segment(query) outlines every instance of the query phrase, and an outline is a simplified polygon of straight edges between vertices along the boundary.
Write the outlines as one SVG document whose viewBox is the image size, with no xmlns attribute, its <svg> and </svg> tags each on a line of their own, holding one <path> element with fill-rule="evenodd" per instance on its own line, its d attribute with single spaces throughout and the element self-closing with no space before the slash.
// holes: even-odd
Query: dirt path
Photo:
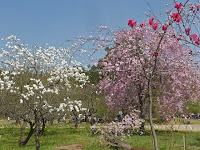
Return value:
<svg viewBox="0 0 200 150">
<path fill-rule="evenodd" d="M 175 131 L 189 131 L 200 132 L 200 124 L 185 125 L 156 125 L 155 123 L 154 127 L 155 129 L 160 130 L 172 130 L 173 129 Z M 146 129 L 150 129 L 150 126 L 145 126 Z"/>
<path fill-rule="evenodd" d="M 154 128 L 157 130 L 171 130 L 173 129 L 175 131 L 189 131 L 200 132 L 200 124 L 193 124 L 189 125 L 191 124 L 185 125 L 158 125 L 154 124 Z M 9 124 L 7 125 L 0 125 L 0 128 L 20 128 L 20 126 L 19 125 L 15 125 Z M 147 129 L 150 129 L 150 126 L 149 125 L 144 127 Z M 67 128 L 65 127 L 55 127 L 58 128 Z M 28 128 L 27 126 L 26 128 Z"/>
</svg>

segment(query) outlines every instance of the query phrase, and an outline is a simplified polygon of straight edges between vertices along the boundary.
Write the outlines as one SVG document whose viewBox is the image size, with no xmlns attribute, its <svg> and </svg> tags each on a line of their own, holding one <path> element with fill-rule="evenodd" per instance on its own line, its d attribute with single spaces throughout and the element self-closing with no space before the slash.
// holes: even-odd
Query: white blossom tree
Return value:
<svg viewBox="0 0 200 150">
<path fill-rule="evenodd" d="M 49 113 L 55 113 L 59 111 L 53 111 L 65 102 L 60 99 L 56 99 L 59 95 L 60 90 L 61 91 L 65 89 L 66 93 L 70 91 L 72 84 L 77 86 L 83 88 L 88 79 L 84 72 L 80 62 L 76 61 L 74 58 L 75 54 L 79 53 L 79 47 L 75 44 L 68 48 L 64 48 L 60 47 L 58 48 L 51 46 L 39 47 L 34 44 L 31 48 L 27 45 L 21 44 L 19 39 L 15 38 L 17 37 L 12 35 L 1 40 L 6 42 L 4 48 L 1 48 L 0 57 L 0 67 L 1 71 L 0 86 L 1 92 L 6 91 L 10 98 L 6 99 L 1 95 L 1 107 L 7 108 L 11 106 L 13 108 L 6 111 L 7 114 L 11 114 L 17 117 L 30 124 L 30 131 L 27 137 L 24 141 L 21 141 L 22 146 L 26 144 L 34 132 L 36 136 L 36 149 L 40 148 L 39 138 L 40 132 L 40 124 L 45 122 L 45 117 Z"/>
</svg>

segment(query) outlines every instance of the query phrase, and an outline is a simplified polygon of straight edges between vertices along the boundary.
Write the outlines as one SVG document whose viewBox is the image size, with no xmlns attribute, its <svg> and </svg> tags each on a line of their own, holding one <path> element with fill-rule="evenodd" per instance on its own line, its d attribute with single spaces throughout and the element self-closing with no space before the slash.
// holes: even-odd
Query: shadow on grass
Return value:
<svg viewBox="0 0 200 150">
<path fill-rule="evenodd" d="M 200 138 L 196 138 L 194 142 L 188 144 L 188 145 L 193 146 L 195 146 L 200 147 Z"/>
<path fill-rule="evenodd" d="M 59 132 L 53 130 L 47 131 L 49 130 L 45 130 L 43 136 L 55 135 Z"/>
</svg>

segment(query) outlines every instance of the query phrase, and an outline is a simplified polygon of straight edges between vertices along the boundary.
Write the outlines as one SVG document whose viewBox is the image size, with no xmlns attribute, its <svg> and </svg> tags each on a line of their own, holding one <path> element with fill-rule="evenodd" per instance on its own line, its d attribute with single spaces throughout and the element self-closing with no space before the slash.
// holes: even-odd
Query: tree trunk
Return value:
<svg viewBox="0 0 200 150">
<path fill-rule="evenodd" d="M 79 124 L 79 120 L 78 117 L 76 117 L 75 122 L 75 129 L 77 129 Z"/>
<path fill-rule="evenodd" d="M 39 129 L 39 125 L 36 125 L 35 139 L 36 145 L 36 150 L 39 150 L 40 148 L 40 143 L 39 138 L 40 134 Z"/>
<path fill-rule="evenodd" d="M 139 133 L 140 135 L 145 134 L 145 121 L 141 123 L 140 129 Z"/>
<path fill-rule="evenodd" d="M 40 124 L 37 112 L 35 115 L 35 120 L 36 124 L 35 129 L 35 138 L 36 146 L 36 150 L 39 150 L 40 148 L 39 135 L 40 137 Z"/>
<path fill-rule="evenodd" d="M 78 114 L 75 110 L 77 109 L 73 108 L 75 109 L 72 111 L 72 114 L 75 120 L 74 119 L 75 123 L 75 129 L 77 129 L 79 124 L 79 119 Z"/>
<path fill-rule="evenodd" d="M 27 137 L 24 141 L 19 144 L 21 145 L 26 145 L 33 134 L 35 130 L 33 127 L 34 125 L 32 123 L 28 123 L 30 124 L 30 130 Z"/>
<path fill-rule="evenodd" d="M 152 110 L 153 103 L 152 96 L 152 78 L 150 78 L 148 84 L 149 99 L 149 117 L 151 130 L 153 137 L 154 144 L 155 150 L 159 150 L 158 147 L 157 137 L 156 134 L 153 123 Z"/>
<path fill-rule="evenodd" d="M 23 123 L 21 127 L 21 133 L 20 140 L 20 144 L 25 141 L 25 131 L 27 123 L 26 121 L 23 121 Z"/>
<path fill-rule="evenodd" d="M 50 125 L 53 126 L 54 119 L 50 119 L 49 122 Z"/>
<path fill-rule="evenodd" d="M 90 123 L 88 115 L 85 115 L 85 121 L 86 123 Z"/>
<path fill-rule="evenodd" d="M 17 117 L 15 124 L 17 125 L 21 125 L 20 119 L 18 118 Z"/>
<path fill-rule="evenodd" d="M 139 95 L 139 102 L 140 114 L 140 118 L 144 120 L 145 120 L 144 110 L 144 106 L 142 96 Z M 143 122 L 142 123 L 140 127 L 140 134 L 144 134 L 145 132 L 145 121 Z"/>
<path fill-rule="evenodd" d="M 40 137 L 42 135 L 43 135 L 46 125 L 46 122 L 44 118 L 42 120 L 42 128 L 39 132 Z"/>
<path fill-rule="evenodd" d="M 92 113 L 90 122 L 91 126 L 95 124 L 95 122 L 94 115 Z"/>
</svg>

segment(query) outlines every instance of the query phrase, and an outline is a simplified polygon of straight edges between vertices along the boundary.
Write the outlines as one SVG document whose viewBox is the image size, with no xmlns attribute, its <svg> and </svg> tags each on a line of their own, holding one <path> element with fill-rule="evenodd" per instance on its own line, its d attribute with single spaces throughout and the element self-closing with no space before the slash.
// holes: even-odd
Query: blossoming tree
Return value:
<svg viewBox="0 0 200 150">
<path fill-rule="evenodd" d="M 195 3 L 191 3 L 187 0 L 183 3 L 173 2 L 169 10 L 166 11 L 167 18 L 164 22 L 155 17 L 149 19 L 149 20 L 138 25 L 136 21 L 132 19 L 128 20 L 128 25 L 132 28 L 128 30 L 113 31 L 109 32 L 113 35 L 113 40 L 99 35 L 97 38 L 90 36 L 88 40 L 82 39 L 83 42 L 90 40 L 96 41 L 97 47 L 94 52 L 106 47 L 112 42 L 114 44 L 109 46 L 108 53 L 104 59 L 100 61 L 99 65 L 103 68 L 101 72 L 104 77 L 100 85 L 101 90 L 103 91 L 106 97 L 107 103 L 111 109 L 136 106 L 140 108 L 142 117 L 145 115 L 143 111 L 143 106 L 146 102 L 149 110 L 149 117 L 154 140 L 155 149 L 158 150 L 158 145 L 152 119 L 152 107 L 153 103 L 157 103 L 160 107 L 161 115 L 167 112 L 174 113 L 178 111 L 182 111 L 183 106 L 189 101 L 196 101 L 199 97 L 199 67 L 198 62 L 194 60 L 199 56 L 199 11 L 200 7 L 199 0 Z M 105 30 L 103 27 L 100 29 Z"/>
<path fill-rule="evenodd" d="M 11 114 L 29 123 L 30 125 L 30 131 L 27 137 L 24 141 L 21 141 L 22 146 L 26 144 L 34 132 L 36 136 L 36 149 L 40 148 L 39 138 L 40 132 L 40 126 L 43 122 L 43 128 L 44 124 L 45 117 L 49 113 L 54 113 L 58 112 L 63 109 L 65 101 L 64 100 L 65 97 L 69 92 L 72 85 L 71 83 L 79 87 L 83 87 L 87 81 L 87 77 L 83 71 L 80 63 L 73 59 L 75 53 L 78 52 L 76 44 L 68 48 L 56 48 L 52 46 L 40 47 L 34 45 L 31 49 L 27 45 L 21 44 L 19 39 L 14 36 L 10 36 L 7 38 L 3 39 L 6 43 L 5 48 L 1 48 L 1 60 L 0 64 L 2 72 L 1 73 L 1 91 L 6 90 L 13 97 L 9 99 L 0 99 L 3 104 L 2 107 L 13 107 L 6 112 L 7 113 Z M 66 91 L 62 98 L 57 99 L 59 92 L 64 90 Z"/>
</svg>

